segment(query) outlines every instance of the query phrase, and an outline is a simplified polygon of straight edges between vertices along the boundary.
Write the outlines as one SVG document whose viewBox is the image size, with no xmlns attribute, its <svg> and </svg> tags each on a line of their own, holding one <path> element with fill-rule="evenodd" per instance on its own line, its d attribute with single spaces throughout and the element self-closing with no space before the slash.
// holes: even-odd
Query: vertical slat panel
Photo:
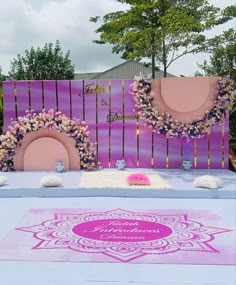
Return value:
<svg viewBox="0 0 236 285">
<path fill-rule="evenodd" d="M 97 160 L 101 163 L 104 168 L 109 168 L 109 128 L 107 123 L 100 123 L 98 129 L 98 135 L 97 150 L 98 148 L 97 156 Z"/>
<path fill-rule="evenodd" d="M 121 137 L 121 133 L 122 127 L 121 123 L 117 121 L 118 122 L 114 122 L 111 127 L 111 131 L 110 150 L 111 150 L 110 157 L 110 166 L 111 168 L 115 168 L 116 166 L 116 161 L 122 159 L 122 150 Z"/>
<path fill-rule="evenodd" d="M 42 81 L 30 81 L 30 93 L 31 109 L 35 111 L 36 112 L 41 112 L 44 107 L 43 105 L 42 88 Z"/>
<path fill-rule="evenodd" d="M 10 124 L 12 118 L 15 119 L 16 119 L 16 111 L 14 91 L 14 82 L 10 81 L 6 81 L 4 82 L 3 83 L 3 132 L 6 132 L 8 127 Z"/>
<path fill-rule="evenodd" d="M 139 167 L 144 168 L 151 168 L 152 150 L 152 129 L 151 129 L 144 125 L 144 121 L 143 120 L 139 120 Z"/>
<path fill-rule="evenodd" d="M 43 81 L 43 85 L 44 89 L 43 91 L 44 97 L 44 106 L 45 110 L 54 109 L 56 112 L 58 105 L 57 107 L 57 102 L 56 85 L 56 81 Z"/>
<path fill-rule="evenodd" d="M 221 169 L 222 167 L 222 156 L 223 158 L 222 149 L 222 127 L 220 124 L 216 124 L 212 130 L 210 136 L 210 168 L 213 169 Z"/>
<path fill-rule="evenodd" d="M 137 140 L 138 140 L 136 120 L 136 114 L 134 110 L 135 106 L 133 97 L 130 93 L 132 89 L 130 85 L 133 83 L 133 80 L 124 80 L 124 112 L 125 116 L 129 116 L 130 118 L 129 120 L 125 120 L 124 125 L 124 158 L 126 163 L 126 167 L 129 168 L 133 168 L 137 166 Z"/>
<path fill-rule="evenodd" d="M 174 139 L 169 139 L 168 156 L 168 168 L 179 168 L 181 164 L 181 140 L 176 138 L 172 138 Z"/>
<path fill-rule="evenodd" d="M 197 168 L 197 164 L 196 163 L 195 165 L 194 148 L 195 141 L 196 140 L 192 139 L 188 141 L 185 139 L 183 139 L 182 142 L 182 160 L 188 160 L 192 161 L 192 166 L 194 169 L 196 165 Z M 195 162 L 197 163 L 197 161 Z"/>
<path fill-rule="evenodd" d="M 81 121 L 85 119 L 84 118 L 83 113 L 84 115 L 83 104 L 84 99 L 83 92 L 83 80 L 73 80 L 72 79 L 70 88 L 71 96 L 71 106 L 72 108 L 71 113 L 71 117 L 74 118 L 80 119 Z"/>
<path fill-rule="evenodd" d="M 84 104 L 85 110 L 84 115 L 84 119 L 86 122 L 89 128 L 91 141 L 95 143 L 96 141 L 97 143 L 96 132 L 96 80 L 85 80 L 84 83 Z M 96 151 L 97 153 L 97 148 Z"/>
<path fill-rule="evenodd" d="M 110 88 L 108 80 L 99 80 L 97 81 L 98 87 L 102 92 L 97 94 L 97 111 L 98 115 L 97 120 L 97 129 L 96 127 L 97 137 L 98 161 L 101 162 L 103 167 L 108 168 L 109 166 L 109 127 L 110 123 L 107 120 L 109 112 L 109 88 Z"/>
<path fill-rule="evenodd" d="M 26 110 L 29 110 L 29 88 L 28 81 L 16 81 L 16 87 L 17 105 L 17 112 L 18 116 L 25 116 L 26 112 Z"/>
<path fill-rule="evenodd" d="M 125 125 L 124 142 L 124 158 L 126 163 L 126 167 L 129 168 L 133 168 L 137 167 L 137 142 L 136 125 L 135 121 L 130 121 Z"/>
<path fill-rule="evenodd" d="M 111 168 L 116 167 L 116 160 L 119 160 L 123 158 L 123 110 L 122 89 L 122 80 L 112 80 L 111 83 L 111 106 L 110 110 L 114 120 L 111 122 L 111 126 L 110 149 L 111 153 L 110 154 L 110 164 Z"/>
<path fill-rule="evenodd" d="M 208 167 L 208 136 L 207 134 L 202 138 L 197 140 L 196 144 L 197 162 L 197 168 L 200 169 L 207 169 Z"/>
<path fill-rule="evenodd" d="M 67 80 L 59 80 L 61 81 L 57 81 L 57 85 L 58 101 L 58 110 L 60 111 L 67 116 L 70 117 L 71 113 L 70 95 L 70 87 L 69 83 L 71 83 Z"/>
<path fill-rule="evenodd" d="M 223 127 L 224 136 L 223 139 L 223 144 L 224 158 L 223 156 L 224 160 L 224 164 L 223 162 L 224 169 L 228 169 L 229 167 L 229 118 L 228 115 L 225 119 Z"/>
<path fill-rule="evenodd" d="M 165 136 L 160 134 L 154 133 L 154 168 L 166 168 L 167 146 L 167 140 Z"/>
</svg>

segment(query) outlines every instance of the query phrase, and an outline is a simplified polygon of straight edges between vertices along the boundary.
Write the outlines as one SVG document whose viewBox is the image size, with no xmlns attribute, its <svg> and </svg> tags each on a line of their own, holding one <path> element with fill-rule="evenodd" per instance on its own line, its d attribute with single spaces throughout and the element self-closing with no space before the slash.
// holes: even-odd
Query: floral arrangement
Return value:
<svg viewBox="0 0 236 285">
<path fill-rule="evenodd" d="M 43 110 L 39 113 L 32 112 L 34 110 L 26 111 L 26 115 L 22 117 L 18 117 L 17 120 L 13 120 L 8 128 L 8 130 L 5 135 L 0 135 L 0 171 L 14 171 L 13 159 L 15 154 L 15 150 L 18 143 L 24 138 L 25 134 L 29 132 L 36 131 L 42 128 L 57 130 L 58 132 L 62 132 L 75 141 L 75 146 L 78 150 L 80 158 L 81 169 L 88 170 L 93 170 L 100 167 L 100 163 L 95 162 L 95 151 L 93 143 L 90 142 L 88 127 L 85 122 L 77 119 L 70 119 L 60 112 L 55 112 L 52 108 L 48 111 Z"/>
<path fill-rule="evenodd" d="M 176 138 L 180 137 L 189 139 L 194 138 L 201 138 L 207 133 L 209 133 L 212 127 L 218 122 L 223 122 L 229 107 L 235 100 L 236 92 L 233 86 L 233 81 L 229 78 L 220 78 L 218 82 L 218 86 L 216 94 L 213 95 L 214 105 L 211 110 L 206 111 L 205 115 L 200 119 L 190 123 L 186 123 L 173 119 L 170 113 L 167 112 L 163 113 L 159 112 L 156 108 L 154 108 L 152 103 L 154 94 L 151 88 L 151 80 L 147 80 L 143 78 L 136 78 L 132 85 L 132 94 L 134 97 L 136 110 L 140 118 L 144 119 L 145 123 L 148 127 L 153 129 L 153 131 L 164 135 L 168 138 Z"/>
</svg>

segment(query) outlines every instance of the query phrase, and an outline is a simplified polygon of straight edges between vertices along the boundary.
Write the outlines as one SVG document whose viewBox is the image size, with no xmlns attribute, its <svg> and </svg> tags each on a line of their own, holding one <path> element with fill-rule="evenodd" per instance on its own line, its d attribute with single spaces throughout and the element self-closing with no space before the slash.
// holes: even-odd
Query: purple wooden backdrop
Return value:
<svg viewBox="0 0 236 285">
<path fill-rule="evenodd" d="M 27 109 L 29 109 L 30 104 L 29 89 L 29 85 L 28 81 L 16 81 L 16 87 L 17 109 L 17 115 L 20 116 L 24 116 Z"/>
<path fill-rule="evenodd" d="M 193 140 L 187 141 L 186 139 L 182 139 L 181 143 L 182 153 L 182 160 L 189 160 L 193 162 L 193 167 L 196 168 L 196 160 L 195 153 L 194 149 L 196 141 L 195 139 Z"/>
<path fill-rule="evenodd" d="M 222 125 L 218 124 L 214 127 L 211 133 L 200 139 L 196 139 L 189 141 L 178 139 L 167 139 L 163 136 L 152 132 L 151 129 L 147 128 L 142 120 L 138 118 L 134 111 L 134 101 L 130 93 L 132 80 L 63 80 L 61 81 L 29 81 L 3 82 L 3 102 L 4 114 L 3 112 L 4 125 L 3 130 L 6 132 L 11 120 L 23 115 L 27 109 L 32 109 L 39 113 L 44 107 L 47 110 L 51 108 L 61 111 L 69 117 L 85 120 L 89 127 L 90 135 L 92 141 L 97 142 L 95 146 L 97 154 L 97 159 L 102 163 L 104 167 L 115 167 L 115 163 L 117 159 L 125 159 L 126 163 L 126 167 L 157 168 L 179 168 L 183 159 L 193 160 L 194 168 L 228 168 L 229 134 L 229 122 L 227 117 Z"/>
<path fill-rule="evenodd" d="M 31 109 L 37 111 L 41 111 L 43 104 L 43 94 L 42 81 L 30 81 L 30 95 Z M 5 123 L 4 121 L 4 125 L 5 127 Z"/>
<path fill-rule="evenodd" d="M 138 145 L 139 163 L 139 167 L 144 168 L 148 168 L 152 167 L 152 131 L 151 129 L 146 127 L 144 121 L 141 119 L 140 118 L 138 122 L 139 124 L 139 138 Z"/>
<path fill-rule="evenodd" d="M 70 86 L 70 82 L 67 80 L 60 80 L 62 81 L 57 81 L 57 97 L 58 103 L 57 101 L 58 109 L 58 110 L 65 114 L 66 116 L 71 117 L 71 99 Z"/>
<path fill-rule="evenodd" d="M 71 106 L 70 114 L 71 112 L 71 118 L 77 118 L 81 120 L 84 120 L 84 110 L 83 103 L 84 105 L 83 88 L 83 84 L 84 82 L 80 80 L 74 80 L 70 82 L 70 91 L 71 103 L 70 108 Z"/>
<path fill-rule="evenodd" d="M 107 80 L 100 80 L 96 82 L 98 87 L 103 88 L 105 89 L 100 91 L 102 92 L 98 92 L 96 101 L 97 109 L 96 115 L 97 114 L 98 115 L 96 118 L 97 122 L 96 125 L 97 143 L 97 147 L 98 161 L 100 161 L 104 167 L 109 167 L 110 157 L 110 123 L 107 122 L 107 119 L 110 109 L 111 87 L 111 82 Z"/>
<path fill-rule="evenodd" d="M 167 163 L 167 150 L 168 146 L 166 137 L 162 135 L 155 133 L 154 134 L 154 168 L 165 168 L 168 166 Z"/>
<path fill-rule="evenodd" d="M 180 168 L 181 164 L 181 139 L 169 139 L 168 148 L 168 168 Z"/>
<path fill-rule="evenodd" d="M 45 110 L 54 109 L 54 110 L 58 110 L 57 101 L 57 97 L 58 95 L 56 91 L 56 81 L 46 80 L 48 81 L 43 81 L 43 88 L 44 86 L 43 93 L 43 102 Z M 68 95 L 69 97 L 69 94 Z"/>
<path fill-rule="evenodd" d="M 84 81 L 83 100 L 83 107 L 85 111 L 84 113 L 83 111 L 84 121 L 88 124 L 90 133 L 90 137 L 93 142 L 97 142 L 96 122 L 96 117 L 97 119 L 96 112 L 97 114 L 96 103 L 96 98 L 97 96 L 95 92 L 89 90 L 93 90 L 96 88 L 97 82 L 94 80 L 86 80 Z M 96 151 L 96 154 L 98 154 L 98 147 L 97 143 L 95 147 Z"/>
<path fill-rule="evenodd" d="M 222 168 L 228 169 L 229 165 L 229 160 L 228 156 L 229 152 L 229 119 L 228 115 L 225 119 L 224 124 L 224 143 L 223 150 L 224 158 L 224 162 Z"/>
<path fill-rule="evenodd" d="M 119 160 L 123 158 L 123 122 L 124 124 L 123 115 L 124 114 L 123 107 L 123 100 L 124 96 L 122 88 L 122 80 L 112 80 L 111 83 L 111 91 L 110 110 L 111 114 L 110 119 L 111 119 L 110 126 L 111 131 L 110 132 L 111 136 L 110 143 L 110 163 L 111 167 L 115 167 L 116 160 Z"/>
<path fill-rule="evenodd" d="M 11 119 L 15 119 L 17 117 L 16 98 L 14 90 L 15 92 L 15 83 L 13 82 L 3 82 L 3 95 L 4 93 L 3 100 L 3 132 L 6 132 L 9 125 L 10 125 Z"/>
<path fill-rule="evenodd" d="M 197 155 L 197 168 L 204 168 L 202 169 L 208 168 L 209 162 L 208 163 L 209 153 L 209 137 L 210 136 L 206 135 L 202 138 L 197 140 L 197 151 L 196 149 Z"/>
<path fill-rule="evenodd" d="M 223 142 L 224 138 L 222 132 L 222 125 L 218 124 L 214 126 L 214 130 L 210 135 L 209 145 L 210 157 L 210 164 L 209 168 L 221 168 L 222 166 L 223 157 L 222 146 L 224 145 Z M 221 143 L 216 143 L 214 142 L 218 141 Z"/>
<path fill-rule="evenodd" d="M 137 132 L 137 117 L 135 113 L 134 112 L 134 101 L 132 95 L 130 94 L 131 88 L 130 86 L 133 82 L 133 80 L 124 80 L 124 101 L 124 115 L 127 116 L 134 116 L 133 120 L 132 117 L 128 120 L 124 120 L 124 131 L 123 129 L 124 137 L 124 158 L 126 162 L 126 167 L 128 167 L 132 168 L 137 167 L 138 163 L 138 149 L 139 135 Z"/>
</svg>

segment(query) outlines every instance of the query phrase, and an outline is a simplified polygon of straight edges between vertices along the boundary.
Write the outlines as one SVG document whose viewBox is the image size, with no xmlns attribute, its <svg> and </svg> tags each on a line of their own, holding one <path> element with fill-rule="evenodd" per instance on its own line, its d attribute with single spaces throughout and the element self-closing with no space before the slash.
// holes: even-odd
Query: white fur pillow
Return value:
<svg viewBox="0 0 236 285">
<path fill-rule="evenodd" d="M 56 187 L 63 186 L 63 183 L 61 178 L 57 176 L 51 175 L 47 175 L 49 176 L 45 176 L 40 179 L 40 186 L 43 187 Z"/>
<path fill-rule="evenodd" d="M 215 189 L 223 187 L 223 182 L 220 178 L 209 175 L 202 175 L 204 176 L 197 177 L 194 182 L 194 186 L 196 187 L 212 189 Z"/>
<path fill-rule="evenodd" d="M 0 176 L 0 186 L 3 186 L 7 184 L 7 177 L 3 176 Z"/>
</svg>

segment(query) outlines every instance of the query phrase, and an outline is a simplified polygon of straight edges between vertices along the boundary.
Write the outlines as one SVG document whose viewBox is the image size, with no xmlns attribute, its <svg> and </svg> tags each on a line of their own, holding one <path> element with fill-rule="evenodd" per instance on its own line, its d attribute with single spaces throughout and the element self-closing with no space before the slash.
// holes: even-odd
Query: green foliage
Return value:
<svg viewBox="0 0 236 285">
<path fill-rule="evenodd" d="M 38 48 L 36 49 L 32 46 L 30 50 L 26 50 L 24 56 L 18 55 L 11 63 L 9 77 L 10 79 L 19 80 L 45 80 L 43 79 L 51 80 L 74 79 L 74 65 L 72 65 L 70 57 L 70 51 L 67 51 L 65 55 L 64 55 L 61 47 L 59 41 L 57 41 L 54 47 L 52 43 L 47 44 L 47 42 L 43 48 Z"/>
<path fill-rule="evenodd" d="M 165 76 L 169 66 L 177 59 L 189 53 L 196 53 L 208 50 L 212 45 L 213 39 L 207 39 L 204 32 L 233 18 L 236 14 L 236 6 L 231 6 L 221 11 L 220 9 L 209 4 L 207 0 L 124 0 L 118 0 L 116 1 L 128 4 L 128 9 L 124 11 L 113 12 L 105 15 L 102 19 L 98 16 L 90 19 L 91 21 L 96 23 L 102 20 L 102 25 L 95 31 L 99 34 L 100 38 L 94 42 L 101 44 L 108 43 L 113 45 L 113 53 L 121 53 L 121 57 L 125 59 L 139 60 L 143 58 L 149 58 L 154 70 L 157 62 L 163 66 Z M 215 44 L 220 42 L 222 38 L 218 37 Z"/>
<path fill-rule="evenodd" d="M 222 38 L 224 37 L 224 45 L 220 46 L 214 50 L 208 63 L 206 60 L 201 64 L 197 65 L 203 70 L 200 72 L 196 72 L 195 76 L 219 76 L 224 77 L 229 76 L 235 83 L 235 89 L 236 87 L 236 34 L 235 30 L 231 29 L 228 31 L 223 33 Z M 231 106 L 230 113 L 230 125 L 231 137 L 236 138 L 236 102 Z"/>
<path fill-rule="evenodd" d="M 1 70 L 0 72 L 0 87 L 2 85 L 2 81 L 6 80 L 7 79 L 7 75 L 6 77 L 5 75 L 1 73 Z M 0 68 L 1 69 L 1 65 Z"/>
<path fill-rule="evenodd" d="M 198 64 L 198 66 L 202 69 L 203 73 L 201 72 L 197 72 L 196 75 L 215 76 L 230 76 L 235 82 L 236 84 L 236 33 L 232 28 L 228 31 L 223 33 L 224 39 L 224 45 L 219 46 L 219 47 L 214 49 L 211 55 L 209 62 L 205 60 L 202 64 Z"/>
</svg>

